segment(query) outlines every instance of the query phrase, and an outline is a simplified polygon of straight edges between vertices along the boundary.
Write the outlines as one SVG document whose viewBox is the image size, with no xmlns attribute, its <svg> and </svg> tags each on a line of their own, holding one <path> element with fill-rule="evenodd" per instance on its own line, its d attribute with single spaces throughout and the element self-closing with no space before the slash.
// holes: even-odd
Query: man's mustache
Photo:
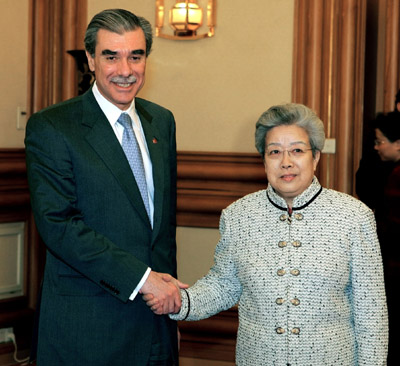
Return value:
<svg viewBox="0 0 400 366">
<path fill-rule="evenodd" d="M 113 77 L 111 80 L 112 82 L 122 84 L 131 83 L 135 83 L 137 79 L 135 76 L 132 75 L 128 77 L 120 77 L 122 76 Z"/>
</svg>

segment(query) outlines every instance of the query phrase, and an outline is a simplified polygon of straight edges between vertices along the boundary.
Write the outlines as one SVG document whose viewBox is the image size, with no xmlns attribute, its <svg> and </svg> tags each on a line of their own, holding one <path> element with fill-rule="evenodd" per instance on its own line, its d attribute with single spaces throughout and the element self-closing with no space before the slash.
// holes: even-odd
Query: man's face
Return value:
<svg viewBox="0 0 400 366">
<path fill-rule="evenodd" d="M 146 57 L 146 45 L 144 33 L 140 27 L 135 30 L 126 32 L 120 35 L 116 33 L 101 29 L 97 32 L 97 41 L 94 58 L 86 52 L 90 70 L 95 72 L 97 85 L 100 92 L 106 99 L 122 110 L 128 109 L 133 99 L 144 84 L 145 79 Z"/>
</svg>

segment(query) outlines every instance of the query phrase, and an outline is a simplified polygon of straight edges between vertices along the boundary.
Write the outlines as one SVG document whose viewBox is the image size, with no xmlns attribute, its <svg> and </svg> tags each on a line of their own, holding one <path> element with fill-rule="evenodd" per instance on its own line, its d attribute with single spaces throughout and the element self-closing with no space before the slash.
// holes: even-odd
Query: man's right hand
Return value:
<svg viewBox="0 0 400 366">
<path fill-rule="evenodd" d="M 188 288 L 188 285 L 181 282 L 168 274 L 151 271 L 146 281 L 140 291 L 147 304 L 155 313 L 159 315 L 179 312 L 181 304 L 180 288 Z"/>
</svg>

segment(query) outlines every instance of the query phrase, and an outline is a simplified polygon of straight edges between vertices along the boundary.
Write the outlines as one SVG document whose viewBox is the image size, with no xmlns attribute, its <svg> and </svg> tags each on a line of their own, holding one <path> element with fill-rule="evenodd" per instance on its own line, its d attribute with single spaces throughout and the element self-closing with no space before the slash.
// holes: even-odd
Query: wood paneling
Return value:
<svg viewBox="0 0 400 366">
<path fill-rule="evenodd" d="M 29 346 L 31 336 L 35 305 L 38 285 L 39 277 L 38 273 L 32 270 L 37 267 L 38 260 L 36 260 L 38 248 L 31 239 L 28 234 L 31 230 L 32 222 L 31 218 L 28 186 L 26 177 L 25 154 L 23 149 L 0 149 L 0 223 L 19 222 L 24 222 L 26 230 L 25 237 L 24 280 L 24 295 L 6 299 L 0 301 L 0 328 L 7 327 L 13 327 L 20 346 L 25 347 Z"/>
<path fill-rule="evenodd" d="M 242 153 L 222 153 L 200 152 L 178 152 L 178 189 L 177 218 L 178 226 L 209 227 L 218 227 L 221 210 L 237 199 L 249 193 L 262 189 L 267 187 L 266 176 L 261 158 L 258 154 Z"/>
<path fill-rule="evenodd" d="M 177 218 L 179 226 L 210 227 L 217 227 L 221 210 L 234 201 L 249 193 L 266 188 L 267 183 L 264 168 L 261 157 L 257 154 L 243 153 L 182 152 L 178 152 L 178 197 Z M 26 175 L 25 154 L 24 149 L 0 149 L 0 206 L 2 222 L 19 219 L 28 220 L 30 215 L 29 208 L 29 193 Z"/>
<path fill-rule="evenodd" d="M 29 215 L 29 201 L 28 186 L 26 176 L 25 155 L 23 149 L 10 149 L 8 150 L 0 150 L 0 222 L 6 222 L 25 221 Z"/>
<path fill-rule="evenodd" d="M 178 322 L 181 335 L 181 340 L 180 357 L 186 357 L 217 360 L 224 361 L 235 361 L 235 356 L 236 338 L 238 326 L 238 319 L 237 306 L 220 313 L 208 319 L 192 322 Z"/>
</svg>

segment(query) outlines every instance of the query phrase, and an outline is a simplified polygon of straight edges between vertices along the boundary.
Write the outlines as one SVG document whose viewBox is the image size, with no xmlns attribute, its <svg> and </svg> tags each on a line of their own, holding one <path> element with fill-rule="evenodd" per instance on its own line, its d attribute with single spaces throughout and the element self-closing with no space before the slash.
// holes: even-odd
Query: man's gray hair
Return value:
<svg viewBox="0 0 400 366">
<path fill-rule="evenodd" d="M 150 23 L 144 18 L 136 15 L 124 9 L 107 9 L 95 15 L 90 22 L 87 28 L 84 39 L 85 47 L 86 51 L 93 57 L 95 56 L 95 50 L 97 42 L 97 32 L 101 29 L 120 34 L 140 28 L 143 30 L 146 42 L 146 56 L 150 55 L 153 39 L 152 28 Z"/>
</svg>

